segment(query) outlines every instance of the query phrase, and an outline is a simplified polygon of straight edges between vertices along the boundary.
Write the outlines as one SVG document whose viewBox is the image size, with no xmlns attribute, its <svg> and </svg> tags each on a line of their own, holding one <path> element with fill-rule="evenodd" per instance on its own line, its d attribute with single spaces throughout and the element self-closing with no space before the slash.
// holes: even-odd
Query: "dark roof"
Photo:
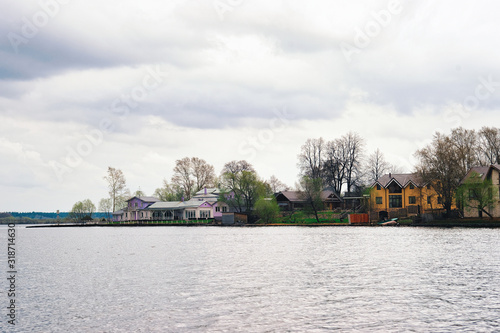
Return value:
<svg viewBox="0 0 500 333">
<path fill-rule="evenodd" d="M 304 201 L 299 196 L 299 192 L 297 191 L 282 191 L 278 193 L 278 195 L 282 195 L 288 200 L 291 202 L 300 202 Z"/>
<path fill-rule="evenodd" d="M 472 167 L 461 181 L 460 183 L 462 184 L 472 175 L 473 171 L 481 176 L 481 180 L 484 181 L 492 169 L 495 169 L 500 172 L 500 164 L 493 164 L 489 166 L 486 166 Z"/>
<path fill-rule="evenodd" d="M 134 198 L 138 198 L 140 200 L 144 202 L 152 203 L 162 201 L 156 197 L 144 196 L 139 197 L 135 196 L 127 200 L 127 202 L 133 200 Z"/>
<path fill-rule="evenodd" d="M 306 201 L 299 197 L 301 196 L 299 191 L 282 191 L 276 194 L 276 198 L 277 198 L 281 195 L 285 197 L 288 201 L 293 202 L 302 202 Z M 324 201 L 337 201 L 337 200 L 341 201 L 341 198 L 334 192 L 329 190 L 325 190 L 321 192 L 321 199 Z"/>
<path fill-rule="evenodd" d="M 383 187 L 386 188 L 393 182 L 397 183 L 400 187 L 405 188 L 411 183 L 418 187 L 422 187 L 426 185 L 419 176 L 415 173 L 408 173 L 404 174 L 386 174 L 380 177 L 372 186 L 373 187 L 378 184 Z"/>
</svg>

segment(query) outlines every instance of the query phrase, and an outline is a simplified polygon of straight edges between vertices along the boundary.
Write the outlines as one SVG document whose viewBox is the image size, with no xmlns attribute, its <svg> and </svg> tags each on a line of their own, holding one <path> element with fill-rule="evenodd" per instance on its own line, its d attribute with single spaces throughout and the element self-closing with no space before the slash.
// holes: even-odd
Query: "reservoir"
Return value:
<svg viewBox="0 0 500 333">
<path fill-rule="evenodd" d="M 54 228 L 33 229 L 18 225 L 16 229 L 16 326 L 9 325 L 7 314 L 7 279 L 2 279 L 0 331 L 27 332 L 320 332 L 331 331 L 354 332 L 491 332 L 500 330 L 500 229 L 451 229 L 396 227 L 264 227 L 252 228 L 184 227 Z M 7 278 L 7 225 L 0 228 L 0 258 L 4 273 Z"/>
</svg>

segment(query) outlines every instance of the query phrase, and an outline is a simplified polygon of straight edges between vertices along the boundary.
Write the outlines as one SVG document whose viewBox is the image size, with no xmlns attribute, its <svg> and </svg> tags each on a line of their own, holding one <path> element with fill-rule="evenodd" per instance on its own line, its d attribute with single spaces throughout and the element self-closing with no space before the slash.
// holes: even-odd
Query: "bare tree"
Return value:
<svg viewBox="0 0 500 333">
<path fill-rule="evenodd" d="M 283 183 L 274 175 L 273 174 L 267 182 L 269 185 L 273 193 L 278 193 L 278 192 L 287 190 L 290 188 L 285 184 Z"/>
<path fill-rule="evenodd" d="M 483 164 L 500 164 L 500 129 L 493 127 L 482 127 L 479 133 L 479 138 L 482 156 L 482 160 Z"/>
<path fill-rule="evenodd" d="M 350 132 L 341 138 L 344 151 L 346 152 L 345 169 L 345 173 L 347 192 L 349 193 L 356 187 L 360 185 L 361 173 L 361 165 L 363 157 L 364 143 L 363 138 L 356 133 Z"/>
<path fill-rule="evenodd" d="M 469 169 L 480 164 L 478 151 L 479 153 L 478 137 L 475 130 L 469 130 L 459 127 L 452 130 L 451 135 L 451 139 L 454 145 L 455 151 L 464 175 L 469 171 Z"/>
<path fill-rule="evenodd" d="M 443 206 L 449 214 L 455 192 L 464 176 L 465 176 L 456 146 L 450 136 L 443 135 L 438 132 L 434 136 L 433 142 L 422 149 L 417 151 L 415 155 L 419 160 L 417 167 L 417 172 L 421 177 L 423 181 L 432 185 L 436 191 L 443 199 Z"/>
<path fill-rule="evenodd" d="M 185 199 L 189 200 L 194 191 L 194 181 L 191 175 L 191 162 L 190 158 L 186 157 L 176 161 L 176 164 L 174 168 L 174 174 L 172 177 L 172 183 L 178 186 L 183 189 L 183 194 Z"/>
<path fill-rule="evenodd" d="M 383 154 L 378 147 L 375 152 L 371 154 L 368 160 L 368 171 L 367 169 L 368 179 L 369 183 L 374 183 L 378 179 L 385 174 L 390 171 L 391 165 L 385 161 Z"/>
<path fill-rule="evenodd" d="M 319 178 L 314 179 L 307 176 L 301 178 L 299 183 L 297 187 L 299 188 L 299 198 L 306 202 L 305 211 L 310 213 L 314 215 L 318 223 L 320 223 L 319 216 L 319 212 L 323 207 L 323 202 L 321 197 L 322 189 L 322 180 Z"/>
<path fill-rule="evenodd" d="M 208 164 L 205 160 L 194 157 L 192 158 L 186 157 L 180 160 L 177 160 L 174 169 L 174 174 L 172 178 L 172 184 L 183 189 L 184 195 L 186 199 L 190 199 L 193 195 L 204 187 L 208 187 L 214 186 L 215 176 L 214 167 Z"/>
<path fill-rule="evenodd" d="M 107 181 L 108 185 L 108 191 L 112 202 L 112 206 L 113 212 L 116 211 L 118 197 L 124 195 L 126 190 L 126 181 L 123 173 L 120 169 L 116 169 L 108 166 L 107 176 L 103 177 Z"/>
<path fill-rule="evenodd" d="M 405 173 L 405 168 L 402 167 L 394 164 L 389 164 L 388 172 L 394 174 L 400 174 Z"/>
<path fill-rule="evenodd" d="M 340 139 L 335 139 L 337 140 L 329 141 L 326 145 L 326 158 L 323 164 L 322 169 L 323 169 L 322 173 L 324 185 L 331 188 L 335 192 L 340 194 L 345 181 L 346 163 L 346 153 L 345 148 Z"/>
<path fill-rule="evenodd" d="M 221 175 L 222 175 L 229 172 L 230 173 L 237 173 L 243 171 L 255 172 L 255 170 L 251 164 L 245 160 L 242 160 L 238 161 L 234 160 L 225 164 L 221 173 Z"/>
<path fill-rule="evenodd" d="M 195 180 L 195 192 L 197 192 L 205 187 L 213 187 L 215 184 L 215 175 L 214 166 L 210 165 L 204 160 L 199 158 L 193 157 L 191 160 L 193 176 Z"/>
<path fill-rule="evenodd" d="M 305 144 L 301 148 L 301 152 L 298 156 L 298 165 L 300 172 L 301 176 L 308 176 L 312 178 L 321 178 L 322 174 L 323 162 L 323 155 L 325 148 L 325 143 L 322 137 L 318 139 L 308 139 Z"/>
</svg>

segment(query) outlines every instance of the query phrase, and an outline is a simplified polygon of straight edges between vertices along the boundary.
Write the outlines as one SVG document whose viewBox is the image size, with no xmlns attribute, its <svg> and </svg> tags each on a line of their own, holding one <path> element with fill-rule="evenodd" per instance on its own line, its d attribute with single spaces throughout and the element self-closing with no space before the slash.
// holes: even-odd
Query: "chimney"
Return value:
<svg viewBox="0 0 500 333">
<path fill-rule="evenodd" d="M 392 174 L 390 172 L 389 174 L 389 178 L 392 178 Z"/>
<path fill-rule="evenodd" d="M 181 199 L 182 201 L 183 203 L 184 201 L 184 197 L 183 195 Z"/>
<path fill-rule="evenodd" d="M 204 194 L 207 195 L 207 189 L 205 186 L 204 190 Z"/>
</svg>

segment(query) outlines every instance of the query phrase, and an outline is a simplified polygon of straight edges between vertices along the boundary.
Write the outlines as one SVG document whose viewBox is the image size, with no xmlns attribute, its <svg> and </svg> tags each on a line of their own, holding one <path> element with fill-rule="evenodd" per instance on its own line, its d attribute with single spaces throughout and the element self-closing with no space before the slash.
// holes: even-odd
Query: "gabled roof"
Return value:
<svg viewBox="0 0 500 333">
<path fill-rule="evenodd" d="M 304 200 L 299 197 L 299 192 L 297 191 L 282 191 L 278 193 L 276 197 L 280 196 L 278 195 L 283 195 L 288 201 L 293 202 L 303 202 Z"/>
<path fill-rule="evenodd" d="M 275 195 L 277 199 L 281 194 L 285 199 L 286 199 L 291 202 L 304 202 L 306 201 L 301 198 L 300 197 L 300 192 L 298 191 L 281 191 Z M 321 199 L 324 201 L 342 201 L 342 199 L 334 192 L 330 190 L 325 190 L 321 192 Z"/>
<path fill-rule="evenodd" d="M 195 208 L 199 207 L 206 203 L 207 203 L 212 206 L 214 204 L 207 201 L 190 200 L 188 201 L 181 201 L 161 202 L 157 202 L 146 208 L 146 210 L 153 209 L 176 209 Z"/>
<path fill-rule="evenodd" d="M 476 173 L 480 175 L 482 181 L 484 181 L 485 180 L 492 169 L 496 169 L 499 173 L 500 171 L 500 164 L 492 164 L 489 166 L 484 166 L 472 167 L 467 173 L 465 177 L 461 180 L 460 184 L 462 184 L 474 173 Z"/>
<path fill-rule="evenodd" d="M 136 198 L 144 202 L 151 203 L 158 202 L 161 200 L 155 197 L 147 196 L 141 196 L 139 197 L 135 196 L 131 198 L 125 201 L 128 202 Z"/>
<path fill-rule="evenodd" d="M 211 195 L 216 195 L 218 196 L 221 192 L 221 190 L 217 188 L 204 188 L 197 192 L 196 192 L 195 196 L 204 195 L 205 195 L 205 190 L 207 195 L 213 194 Z"/>
<path fill-rule="evenodd" d="M 393 174 L 389 173 L 382 176 L 374 182 L 371 187 L 373 187 L 378 184 L 382 187 L 387 188 L 393 182 L 399 185 L 400 187 L 405 188 L 411 183 L 417 187 L 422 187 L 426 185 L 419 176 L 415 173 L 397 174 Z"/>
<path fill-rule="evenodd" d="M 329 190 L 323 190 L 321 194 L 321 199 L 324 201 L 342 201 L 341 197 L 339 195 L 333 191 Z"/>
</svg>

